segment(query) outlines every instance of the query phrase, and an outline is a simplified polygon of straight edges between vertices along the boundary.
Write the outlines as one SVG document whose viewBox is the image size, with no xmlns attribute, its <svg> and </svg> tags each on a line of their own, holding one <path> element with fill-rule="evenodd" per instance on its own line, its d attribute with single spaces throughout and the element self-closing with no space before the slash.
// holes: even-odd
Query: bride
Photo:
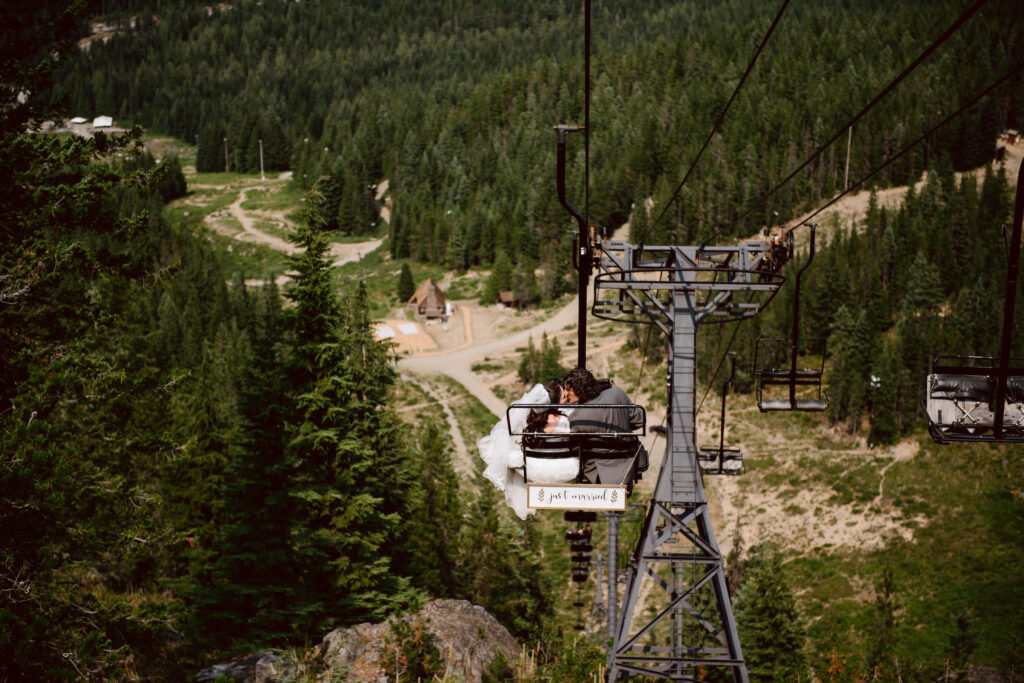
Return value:
<svg viewBox="0 0 1024 683">
<path fill-rule="evenodd" d="M 546 433 L 569 433 L 569 423 L 566 416 L 553 408 L 540 410 L 524 408 L 513 408 L 492 429 L 489 435 L 482 438 L 477 443 L 481 457 L 487 465 L 483 475 L 505 494 L 506 502 L 522 520 L 536 511 L 526 505 L 527 496 L 526 483 L 523 473 L 524 459 L 521 447 L 522 433 L 530 431 L 542 431 Z M 574 480 L 578 472 L 578 458 L 539 459 L 530 457 L 529 468 L 531 481 L 540 480 L 550 483 L 561 483 Z M 514 404 L 558 404 L 566 402 L 565 391 L 560 380 L 555 379 L 545 385 L 537 384 Z"/>
</svg>

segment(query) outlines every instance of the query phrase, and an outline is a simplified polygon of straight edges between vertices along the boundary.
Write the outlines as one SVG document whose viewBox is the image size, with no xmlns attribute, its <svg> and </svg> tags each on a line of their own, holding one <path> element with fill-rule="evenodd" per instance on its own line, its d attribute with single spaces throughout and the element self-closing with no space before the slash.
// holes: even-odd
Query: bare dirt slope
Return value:
<svg viewBox="0 0 1024 683">
<path fill-rule="evenodd" d="M 814 222 L 819 224 L 819 234 L 826 235 L 829 226 L 835 224 L 842 225 L 846 229 L 861 222 L 867 211 L 871 195 L 871 190 L 862 190 L 846 196 L 814 218 Z M 1000 147 L 1006 148 L 1005 165 L 1006 175 L 1011 183 L 1015 183 L 1024 157 L 1024 144 L 1008 145 L 1000 142 Z M 880 208 L 895 209 L 901 204 L 908 191 L 909 187 L 895 187 L 876 191 L 876 200 Z M 806 221 L 813 210 L 785 224 L 786 229 L 797 226 Z M 807 231 L 797 231 L 796 236 L 798 248 L 804 245 L 807 239 Z M 985 172 L 985 167 L 966 172 L 976 177 L 980 181 Z M 914 186 L 915 191 L 919 192 L 926 182 L 927 177 L 923 176 Z M 958 179 L 965 174 L 957 173 Z"/>
</svg>

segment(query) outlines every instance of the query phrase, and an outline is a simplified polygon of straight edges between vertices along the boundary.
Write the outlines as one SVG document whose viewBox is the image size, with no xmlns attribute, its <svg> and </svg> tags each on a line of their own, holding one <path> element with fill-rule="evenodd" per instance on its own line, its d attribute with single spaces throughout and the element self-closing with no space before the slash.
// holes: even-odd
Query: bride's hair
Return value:
<svg viewBox="0 0 1024 683">
<path fill-rule="evenodd" d="M 561 415 L 560 411 L 554 408 L 546 408 L 542 410 L 532 410 L 527 418 L 524 431 L 529 432 L 542 432 L 547 422 L 548 415 L 552 414 Z M 562 382 L 558 379 L 554 379 L 543 385 L 548 395 L 548 402 L 552 404 L 559 404 L 561 398 Z"/>
</svg>

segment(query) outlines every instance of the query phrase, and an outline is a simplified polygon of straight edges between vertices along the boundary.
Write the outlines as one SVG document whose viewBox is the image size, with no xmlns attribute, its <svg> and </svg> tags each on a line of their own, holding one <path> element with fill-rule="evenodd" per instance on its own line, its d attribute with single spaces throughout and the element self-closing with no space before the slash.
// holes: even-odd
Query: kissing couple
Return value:
<svg viewBox="0 0 1024 683">
<path fill-rule="evenodd" d="M 632 403 L 624 391 L 607 379 L 598 379 L 586 368 L 575 368 L 562 378 L 534 385 L 477 444 L 486 468 L 483 475 L 505 494 L 506 502 L 522 520 L 536 511 L 526 506 L 526 485 L 522 440 L 523 434 L 589 434 L 588 446 L 580 451 L 581 457 L 559 458 L 545 462 L 538 469 L 531 458 L 529 479 L 550 484 L 573 482 L 612 485 L 624 484 L 629 488 L 647 466 L 647 453 L 632 432 L 644 428 L 644 411 Z M 623 458 L 623 444 L 630 453 Z M 620 435 L 602 440 L 601 435 Z"/>
</svg>

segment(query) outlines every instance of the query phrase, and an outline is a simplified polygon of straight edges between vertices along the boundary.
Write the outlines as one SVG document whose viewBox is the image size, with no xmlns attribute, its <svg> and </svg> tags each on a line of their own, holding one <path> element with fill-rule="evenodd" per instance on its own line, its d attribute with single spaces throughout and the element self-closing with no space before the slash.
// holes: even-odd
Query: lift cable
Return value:
<svg viewBox="0 0 1024 683">
<path fill-rule="evenodd" d="M 988 0 L 976 0 L 955 22 L 934 41 L 905 69 L 851 119 L 845 124 L 827 141 L 821 145 L 800 165 L 785 178 L 754 203 L 752 207 L 731 223 L 730 230 L 741 222 L 754 212 L 757 206 L 761 206 L 774 194 L 817 158 L 864 116 L 913 71 L 973 15 Z"/>
<path fill-rule="evenodd" d="M 590 214 L 589 210 L 590 190 L 589 176 L 590 166 L 590 97 L 591 65 L 591 0 L 585 0 L 584 39 L 584 152 L 584 214 L 586 226 L 590 227 Z"/>
<path fill-rule="evenodd" d="M 880 172 L 909 151 L 923 140 L 943 126 L 1014 76 L 1024 68 L 1024 61 L 1014 66 L 1003 76 L 973 97 L 953 113 L 943 119 L 895 154 L 854 182 L 845 190 L 802 220 L 800 224 L 806 224 L 844 196 L 852 191 L 876 174 Z"/>
<path fill-rule="evenodd" d="M 702 406 L 710 391 L 725 360 L 728 356 L 729 352 L 739 330 L 741 321 L 737 321 L 733 333 L 721 358 L 708 384 L 708 386 L 702 398 L 695 411 L 695 415 L 699 413 Z"/>
<path fill-rule="evenodd" d="M 696 156 L 670 199 L 663 208 L 657 219 L 646 229 L 638 243 L 641 248 L 652 231 L 664 217 L 668 209 L 678 196 L 689 177 L 699 161 L 703 153 L 716 133 L 727 113 L 757 61 L 761 52 L 774 31 L 791 0 L 785 0 L 776 15 L 737 85 L 713 126 L 702 147 Z M 646 360 L 652 328 L 650 328 L 644 344 L 644 351 L 639 375 L 634 392 L 634 396 L 639 389 Z M 587 94 L 589 98 L 589 89 Z"/>
<path fill-rule="evenodd" d="M 759 56 L 778 24 L 784 12 L 789 4 L 790 0 L 785 0 L 776 15 L 727 103 L 720 113 L 703 145 L 696 156 L 670 199 L 666 203 L 657 219 L 647 228 L 638 243 L 642 249 L 647 237 L 667 213 L 668 209 L 677 198 L 686 182 L 723 121 L 731 105 L 737 96 L 756 63 Z"/>
</svg>

